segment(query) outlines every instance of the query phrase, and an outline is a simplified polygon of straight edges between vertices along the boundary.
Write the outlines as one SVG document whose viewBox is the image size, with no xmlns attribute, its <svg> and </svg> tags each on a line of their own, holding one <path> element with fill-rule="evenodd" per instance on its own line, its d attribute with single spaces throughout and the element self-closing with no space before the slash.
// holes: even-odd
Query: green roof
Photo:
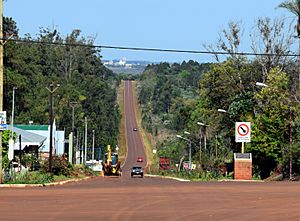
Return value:
<svg viewBox="0 0 300 221">
<path fill-rule="evenodd" d="M 26 125 L 18 124 L 14 124 L 14 127 L 24 130 L 43 130 L 47 131 L 48 129 L 48 125 Z"/>
</svg>

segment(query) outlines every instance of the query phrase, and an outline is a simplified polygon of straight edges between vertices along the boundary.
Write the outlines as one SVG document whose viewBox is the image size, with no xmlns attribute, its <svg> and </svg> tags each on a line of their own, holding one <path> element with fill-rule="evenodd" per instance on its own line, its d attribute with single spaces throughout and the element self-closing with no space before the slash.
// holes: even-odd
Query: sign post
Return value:
<svg viewBox="0 0 300 221">
<path fill-rule="evenodd" d="M 235 141 L 238 142 L 242 142 L 242 153 L 244 153 L 244 142 L 251 142 L 251 123 L 249 122 L 236 122 L 235 127 Z"/>
<path fill-rule="evenodd" d="M 249 122 L 236 122 L 235 127 L 235 141 L 237 142 L 241 142 L 242 144 L 242 148 L 241 153 L 235 153 L 234 156 L 234 178 L 240 180 L 251 180 L 252 178 L 252 154 L 250 153 L 244 153 L 244 143 L 247 142 L 251 142 L 251 123 Z"/>
</svg>

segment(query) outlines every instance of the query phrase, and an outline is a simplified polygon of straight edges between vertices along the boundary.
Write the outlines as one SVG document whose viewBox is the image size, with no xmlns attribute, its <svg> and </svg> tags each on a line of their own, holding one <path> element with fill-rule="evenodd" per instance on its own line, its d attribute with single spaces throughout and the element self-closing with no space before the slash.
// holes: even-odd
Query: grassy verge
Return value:
<svg viewBox="0 0 300 221">
<path fill-rule="evenodd" d="M 158 161 L 156 155 L 153 154 L 153 149 L 155 148 L 156 144 L 155 139 L 148 133 L 142 128 L 142 120 L 140 108 L 138 102 L 137 95 L 136 90 L 137 92 L 137 84 L 135 80 L 133 83 L 134 91 L 133 89 L 134 103 L 134 107 L 136 111 L 136 118 L 137 122 L 144 146 L 147 158 L 147 169 L 149 173 L 155 169 L 153 166 L 154 165 L 158 165 Z"/>
<path fill-rule="evenodd" d="M 136 115 L 137 125 L 139 129 L 139 132 L 141 135 L 145 150 L 147 158 L 147 166 L 148 172 L 153 170 L 155 169 L 153 165 L 158 165 L 158 161 L 155 155 L 153 155 L 153 149 L 156 145 L 155 139 L 142 128 L 142 122 L 140 108 L 139 108 L 137 96 L 136 91 L 137 84 L 136 81 L 133 81 L 133 86 L 134 106 L 136 111 Z M 123 80 L 119 88 L 118 95 L 118 102 L 120 110 L 122 117 L 120 128 L 120 134 L 118 140 L 119 148 L 119 159 L 124 162 L 126 155 L 126 136 L 125 129 L 126 131 L 125 124 L 125 117 L 124 96 L 124 82 Z"/>
<path fill-rule="evenodd" d="M 120 161 L 124 162 L 126 155 L 126 146 L 125 121 L 125 116 L 124 97 L 124 81 L 122 81 L 119 88 L 118 94 L 118 98 L 117 98 L 121 114 L 122 117 L 120 126 L 119 130 L 120 132 L 118 140 L 119 152 L 119 157 Z"/>
<path fill-rule="evenodd" d="M 219 174 L 212 171 L 210 172 L 191 171 L 191 172 L 184 170 L 179 172 L 175 171 L 160 171 L 158 174 L 158 175 L 171 177 L 178 178 L 187 179 L 193 181 L 213 181 L 224 180 L 224 179 L 228 180 L 232 180 L 233 178 L 234 177 L 230 176 L 225 177 Z"/>
<path fill-rule="evenodd" d="M 24 170 L 15 174 L 4 182 L 6 184 L 43 184 L 62 181 L 66 181 L 66 180 L 82 178 L 89 176 L 96 176 L 97 174 L 90 169 L 82 165 L 75 165 L 71 172 L 70 171 L 70 175 L 66 176 L 61 174 L 59 175 L 52 175 L 49 173 L 38 171 L 26 171 Z"/>
</svg>

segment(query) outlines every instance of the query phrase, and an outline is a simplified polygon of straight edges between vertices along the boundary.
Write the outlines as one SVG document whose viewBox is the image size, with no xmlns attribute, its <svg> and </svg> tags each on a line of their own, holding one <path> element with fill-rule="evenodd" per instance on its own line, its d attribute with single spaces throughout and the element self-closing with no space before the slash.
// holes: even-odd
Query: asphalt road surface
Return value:
<svg viewBox="0 0 300 221">
<path fill-rule="evenodd" d="M 124 175 L 126 175 L 130 174 L 130 169 L 131 171 L 132 166 L 141 166 L 145 168 L 147 164 L 147 161 L 145 152 L 145 148 L 142 141 L 137 123 L 136 116 L 135 108 L 134 107 L 135 99 L 134 99 L 132 83 L 131 81 L 125 81 L 124 84 L 124 96 L 125 116 L 126 138 L 127 152 L 126 161 L 125 159 L 124 165 L 122 169 Z M 141 157 L 143 158 L 143 162 L 137 162 L 137 157 Z"/>
<path fill-rule="evenodd" d="M 273 182 L 268 183 L 246 182 L 181 182 L 174 180 L 150 177 L 138 178 L 131 178 L 129 172 L 131 166 L 137 164 L 146 165 L 146 161 L 140 163 L 136 162 L 136 156 L 145 156 L 143 146 L 139 137 L 139 132 L 132 129 L 136 124 L 132 102 L 132 91 L 130 82 L 126 82 L 125 92 L 126 100 L 126 119 L 128 154 L 123 168 L 125 172 L 122 177 L 99 177 L 79 182 L 66 184 L 61 186 L 14 188 L 0 188 L 0 221 L 13 221 L 17 220 L 24 221 L 79 221 L 84 220 L 88 221 L 113 220 L 129 221 L 188 220 L 252 220 L 300 220 L 300 182 Z"/>
</svg>

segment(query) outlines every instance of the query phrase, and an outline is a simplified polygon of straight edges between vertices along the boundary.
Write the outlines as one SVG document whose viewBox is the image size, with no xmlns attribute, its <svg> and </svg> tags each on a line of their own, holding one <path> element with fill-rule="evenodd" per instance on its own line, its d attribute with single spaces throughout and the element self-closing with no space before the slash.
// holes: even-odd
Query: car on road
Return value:
<svg viewBox="0 0 300 221">
<path fill-rule="evenodd" d="M 133 131 L 137 131 L 137 128 L 133 128 Z"/>
<path fill-rule="evenodd" d="M 143 157 L 137 157 L 137 162 L 143 162 Z"/>
<path fill-rule="evenodd" d="M 131 177 L 135 176 L 139 176 L 143 177 L 143 171 L 142 167 L 138 166 L 133 166 L 131 170 Z"/>
</svg>

